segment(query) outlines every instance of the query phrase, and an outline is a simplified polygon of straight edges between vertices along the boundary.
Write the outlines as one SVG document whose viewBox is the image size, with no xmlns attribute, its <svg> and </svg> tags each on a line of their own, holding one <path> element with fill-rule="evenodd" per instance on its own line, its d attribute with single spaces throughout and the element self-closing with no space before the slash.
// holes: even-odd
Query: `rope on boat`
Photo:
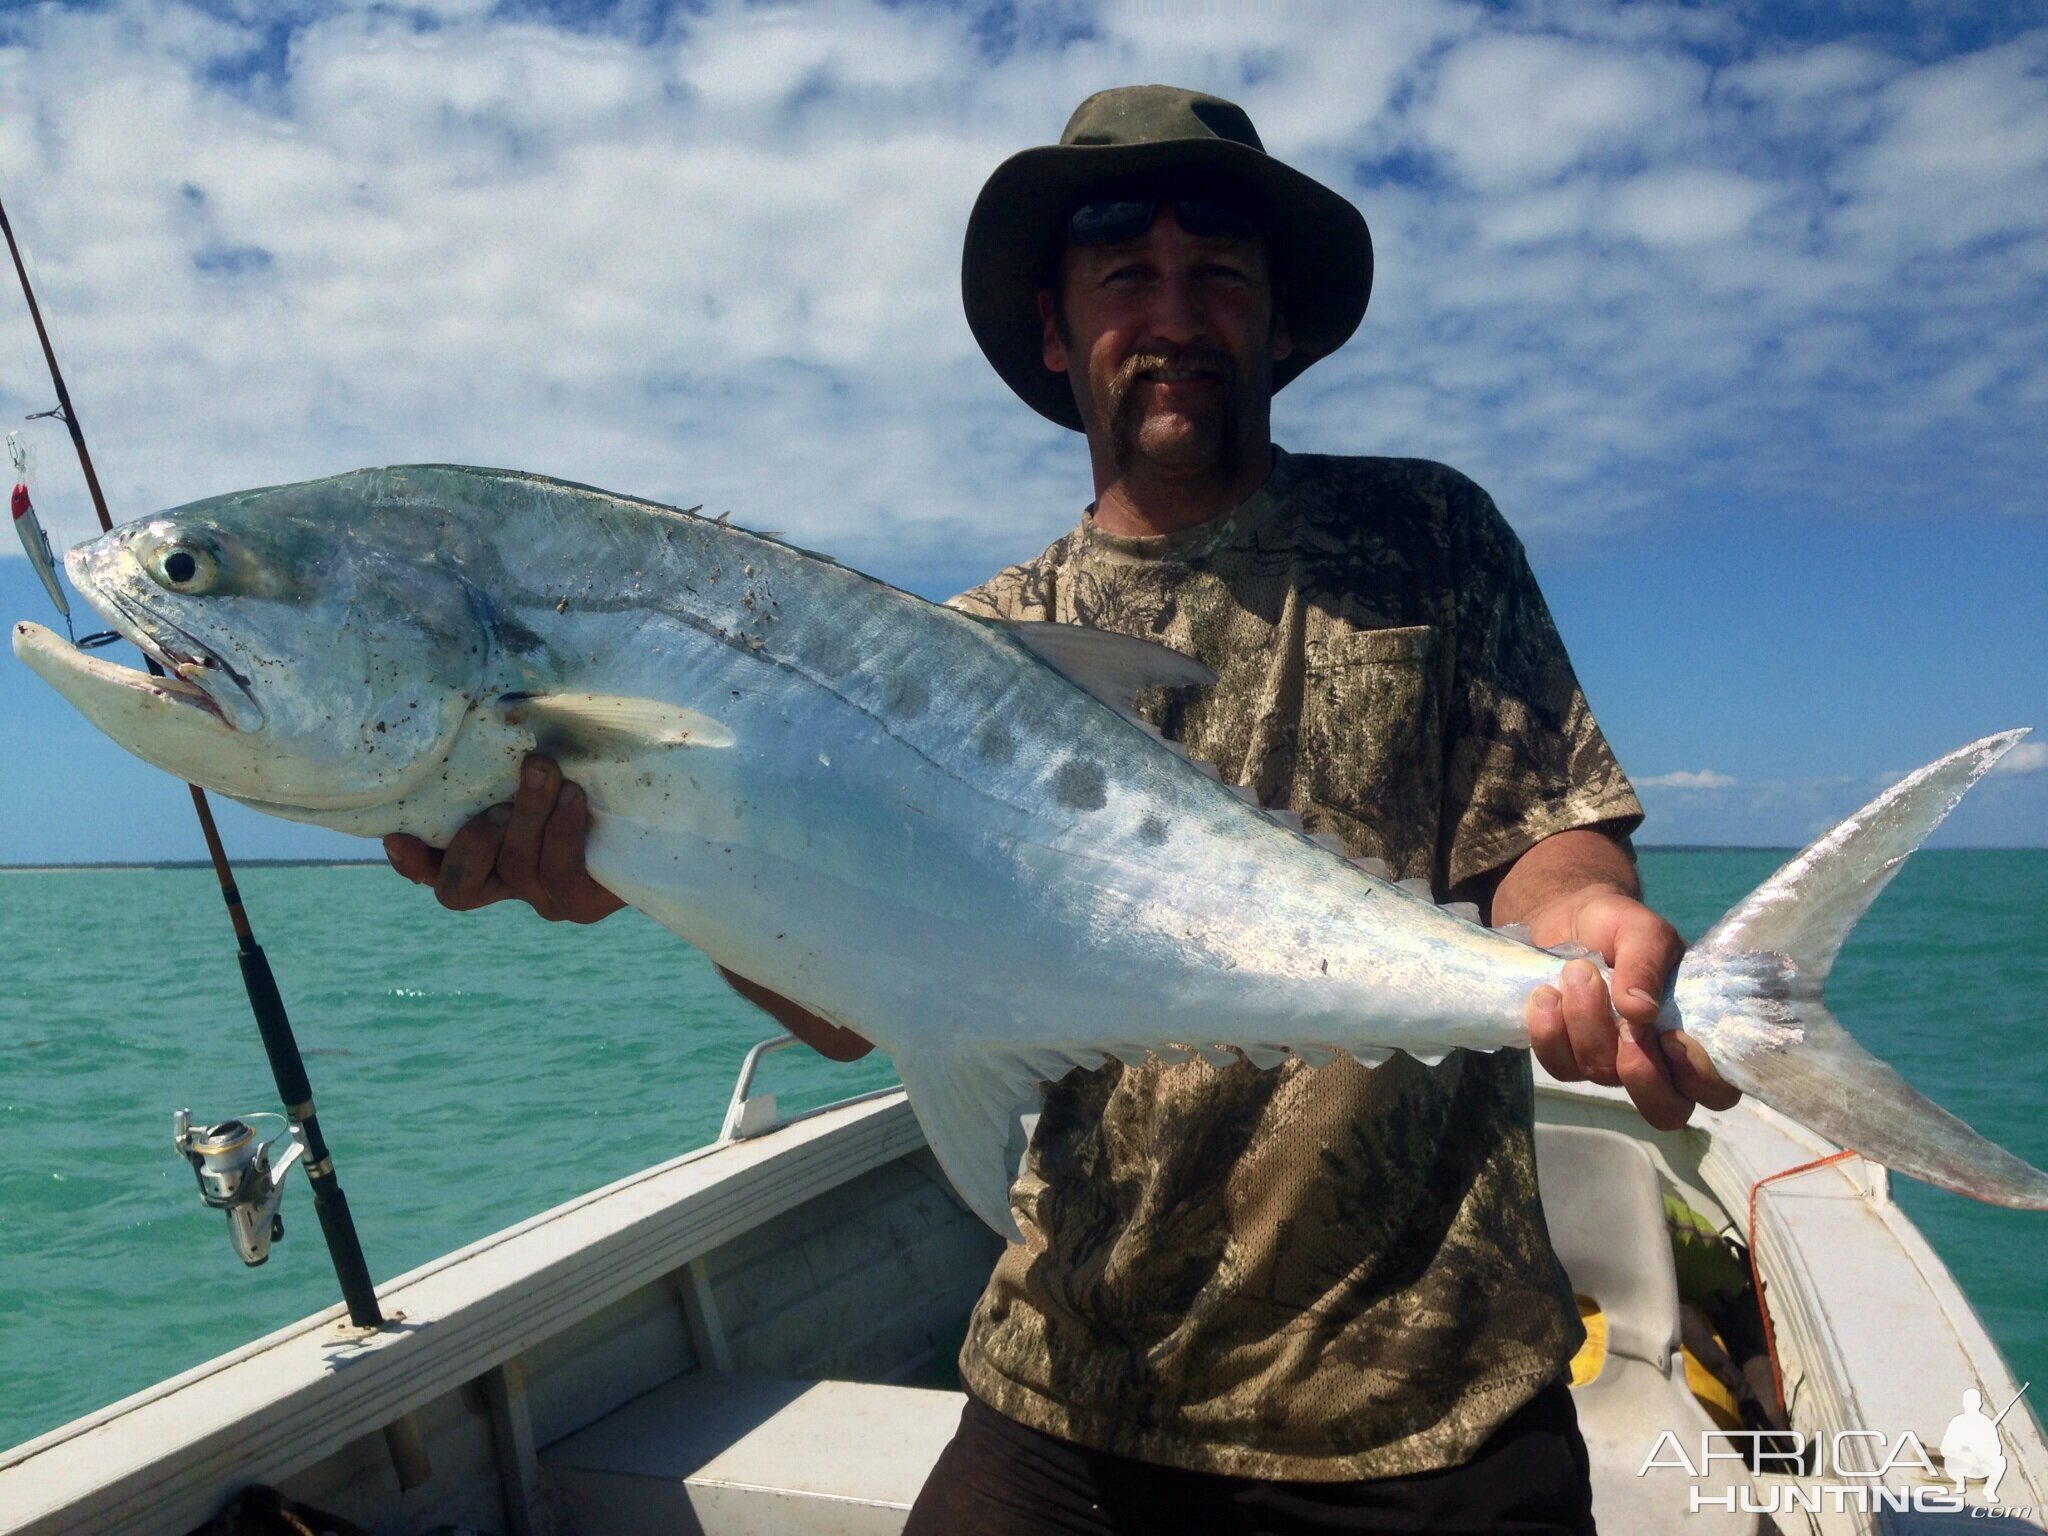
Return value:
<svg viewBox="0 0 2048 1536">
<path fill-rule="evenodd" d="M 1844 1149 L 1831 1155 L 1813 1160 L 1764 1176 L 1752 1184 L 1748 1201 L 1747 1233 L 1748 1255 L 1752 1286 L 1764 1327 L 1764 1335 L 1774 1388 L 1781 1409 L 1789 1419 L 1789 1406 L 1786 1400 L 1781 1365 L 1772 1321 L 1757 1257 L 1757 1209 L 1759 1193 L 1767 1185 L 1844 1161 L 1859 1154 L 1852 1149 Z"/>
</svg>

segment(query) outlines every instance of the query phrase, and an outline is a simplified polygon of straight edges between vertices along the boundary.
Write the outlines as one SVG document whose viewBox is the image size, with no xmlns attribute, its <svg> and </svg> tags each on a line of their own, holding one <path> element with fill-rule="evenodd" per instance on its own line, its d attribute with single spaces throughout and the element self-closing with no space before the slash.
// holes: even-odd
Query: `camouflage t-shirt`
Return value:
<svg viewBox="0 0 2048 1536">
<path fill-rule="evenodd" d="M 1462 1463 L 1508 1415 L 1565 1372 L 1583 1331 L 1537 1204 L 1528 1053 L 1457 1051 L 1432 1068 L 1402 1054 L 1370 1072 L 1346 1058 L 1323 1066 L 1109 1065 L 1049 1084 L 1029 1159 L 1012 1197 L 1024 1241 L 1007 1248 L 975 1313 L 960 1361 L 965 1385 L 999 1412 L 1053 1435 L 1118 1454 L 1204 1472 L 1278 1479 L 1337 1480 L 1409 1474 Z M 970 614 L 1076 623 L 1152 638 L 1209 664 L 1218 684 L 1148 695 L 1140 712 L 1224 775 L 1406 877 L 1428 878 L 1440 896 L 1497 872 L 1546 835 L 1588 825 L 1626 835 L 1642 811 L 1594 722 L 1519 544 L 1484 492 L 1452 470 L 1422 461 L 1278 455 L 1266 485 L 1237 510 L 1175 535 L 1132 539 L 1099 532 L 1088 519 L 1040 555 L 953 600 Z"/>
</svg>

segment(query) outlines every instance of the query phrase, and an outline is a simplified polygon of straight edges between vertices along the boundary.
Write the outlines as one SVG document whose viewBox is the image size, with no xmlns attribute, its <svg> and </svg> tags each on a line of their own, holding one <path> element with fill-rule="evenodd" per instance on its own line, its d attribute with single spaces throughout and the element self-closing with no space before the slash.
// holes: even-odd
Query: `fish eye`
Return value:
<svg viewBox="0 0 2048 1536">
<path fill-rule="evenodd" d="M 151 572 L 161 584 L 173 591 L 188 594 L 204 592 L 213 584 L 219 572 L 218 560 L 213 551 L 199 544 L 179 543 L 163 548 L 150 563 Z"/>
</svg>

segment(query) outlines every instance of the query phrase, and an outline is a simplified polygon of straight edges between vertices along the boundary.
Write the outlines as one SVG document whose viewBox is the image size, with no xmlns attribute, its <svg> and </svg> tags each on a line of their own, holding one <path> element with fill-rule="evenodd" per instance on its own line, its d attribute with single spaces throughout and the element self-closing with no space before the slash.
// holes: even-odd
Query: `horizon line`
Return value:
<svg viewBox="0 0 2048 1536">
<path fill-rule="evenodd" d="M 202 859 L 52 861 L 0 862 L 0 873 L 71 872 L 102 870 L 213 870 L 209 860 Z M 286 857 L 248 857 L 231 859 L 232 865 L 242 868 L 292 868 L 389 867 L 384 858 Z M 1764 853 L 1785 854 L 1798 851 L 1798 845 L 1778 844 L 1644 843 L 1634 845 L 1637 853 Z M 1970 852 L 2045 852 L 2048 845 L 2002 845 L 1920 848 L 1919 855 Z"/>
</svg>

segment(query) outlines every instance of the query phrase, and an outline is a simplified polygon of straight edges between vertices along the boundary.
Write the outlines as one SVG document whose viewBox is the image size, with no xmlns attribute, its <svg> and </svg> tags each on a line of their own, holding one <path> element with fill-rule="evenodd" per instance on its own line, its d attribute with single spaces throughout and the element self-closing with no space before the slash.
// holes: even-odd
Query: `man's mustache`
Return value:
<svg viewBox="0 0 2048 1536">
<path fill-rule="evenodd" d="M 1160 371 L 1197 370 L 1215 373 L 1228 392 L 1233 391 L 1236 383 L 1234 363 L 1228 353 L 1208 348 L 1194 347 L 1134 354 L 1120 365 L 1111 380 L 1108 393 L 1112 419 L 1122 410 L 1130 391 L 1145 373 Z"/>
</svg>

